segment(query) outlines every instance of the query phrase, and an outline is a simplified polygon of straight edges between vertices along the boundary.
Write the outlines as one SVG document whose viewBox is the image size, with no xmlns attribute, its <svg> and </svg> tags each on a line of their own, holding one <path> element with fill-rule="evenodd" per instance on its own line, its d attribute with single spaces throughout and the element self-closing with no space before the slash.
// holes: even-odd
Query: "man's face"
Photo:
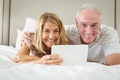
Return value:
<svg viewBox="0 0 120 80">
<path fill-rule="evenodd" d="M 81 11 L 77 20 L 76 19 L 76 24 L 79 32 L 80 34 L 81 42 L 85 44 L 89 44 L 95 41 L 99 32 L 101 22 L 100 17 L 100 15 L 96 12 L 92 10 L 86 9 L 88 10 L 85 10 Z"/>
</svg>

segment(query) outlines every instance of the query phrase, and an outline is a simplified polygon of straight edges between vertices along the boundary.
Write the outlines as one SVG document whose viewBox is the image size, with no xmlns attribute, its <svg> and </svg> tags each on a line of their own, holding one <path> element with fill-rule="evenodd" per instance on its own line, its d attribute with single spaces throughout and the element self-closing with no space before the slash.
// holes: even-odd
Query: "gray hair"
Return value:
<svg viewBox="0 0 120 80">
<path fill-rule="evenodd" d="M 83 5 L 82 5 L 80 9 L 77 11 L 75 19 L 76 18 L 77 19 L 79 14 L 82 10 L 89 9 L 96 11 L 100 16 L 101 14 L 100 10 L 95 7 L 94 5 L 89 4 L 85 4 Z"/>
</svg>

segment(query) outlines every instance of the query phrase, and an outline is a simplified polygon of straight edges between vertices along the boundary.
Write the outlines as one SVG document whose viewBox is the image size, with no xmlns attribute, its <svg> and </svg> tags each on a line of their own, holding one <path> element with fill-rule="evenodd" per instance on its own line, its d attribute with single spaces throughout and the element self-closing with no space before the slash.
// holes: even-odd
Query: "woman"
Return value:
<svg viewBox="0 0 120 80">
<path fill-rule="evenodd" d="M 40 18 L 36 27 L 36 30 L 32 37 L 33 37 L 32 42 L 33 44 L 31 48 L 30 46 L 32 45 L 28 44 L 23 44 L 17 54 L 13 61 L 17 63 L 36 62 L 34 63 L 46 64 L 50 65 L 51 64 L 60 64 L 63 60 L 56 54 L 51 54 L 51 49 L 52 45 L 56 45 L 67 44 L 68 42 L 67 38 L 65 36 L 65 32 L 64 27 L 61 21 L 57 15 L 53 13 L 44 13 Z"/>
</svg>

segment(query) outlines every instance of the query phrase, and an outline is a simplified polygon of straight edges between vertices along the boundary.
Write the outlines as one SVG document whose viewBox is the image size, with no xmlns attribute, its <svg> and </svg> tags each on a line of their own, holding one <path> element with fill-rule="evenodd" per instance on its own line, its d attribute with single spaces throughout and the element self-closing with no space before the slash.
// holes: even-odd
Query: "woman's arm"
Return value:
<svg viewBox="0 0 120 80">
<path fill-rule="evenodd" d="M 24 46 L 23 44 L 21 48 L 16 55 L 16 57 L 12 60 L 17 63 L 21 63 L 24 62 L 22 63 L 26 62 L 24 63 L 29 62 L 34 60 L 41 59 L 39 57 L 35 56 L 33 56 L 29 55 L 30 51 L 29 47 L 25 45 Z"/>
<path fill-rule="evenodd" d="M 28 46 L 24 45 L 23 44 L 20 50 L 19 50 L 16 56 L 13 60 L 14 62 L 19 63 L 26 63 L 31 62 L 41 64 L 51 65 L 54 64 L 61 64 L 63 61 L 64 60 L 60 58 L 59 55 L 55 54 L 51 55 L 44 55 L 44 56 L 40 58 L 36 56 L 31 56 L 29 55 L 30 51 L 30 48 Z"/>
</svg>

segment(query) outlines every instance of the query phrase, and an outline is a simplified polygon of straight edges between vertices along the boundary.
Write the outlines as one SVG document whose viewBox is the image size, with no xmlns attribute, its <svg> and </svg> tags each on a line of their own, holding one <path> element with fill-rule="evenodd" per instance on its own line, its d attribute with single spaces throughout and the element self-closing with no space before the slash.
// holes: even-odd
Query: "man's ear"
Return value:
<svg viewBox="0 0 120 80">
<path fill-rule="evenodd" d="M 78 22 L 76 18 L 75 17 L 75 21 L 77 28 L 78 26 Z"/>
</svg>

